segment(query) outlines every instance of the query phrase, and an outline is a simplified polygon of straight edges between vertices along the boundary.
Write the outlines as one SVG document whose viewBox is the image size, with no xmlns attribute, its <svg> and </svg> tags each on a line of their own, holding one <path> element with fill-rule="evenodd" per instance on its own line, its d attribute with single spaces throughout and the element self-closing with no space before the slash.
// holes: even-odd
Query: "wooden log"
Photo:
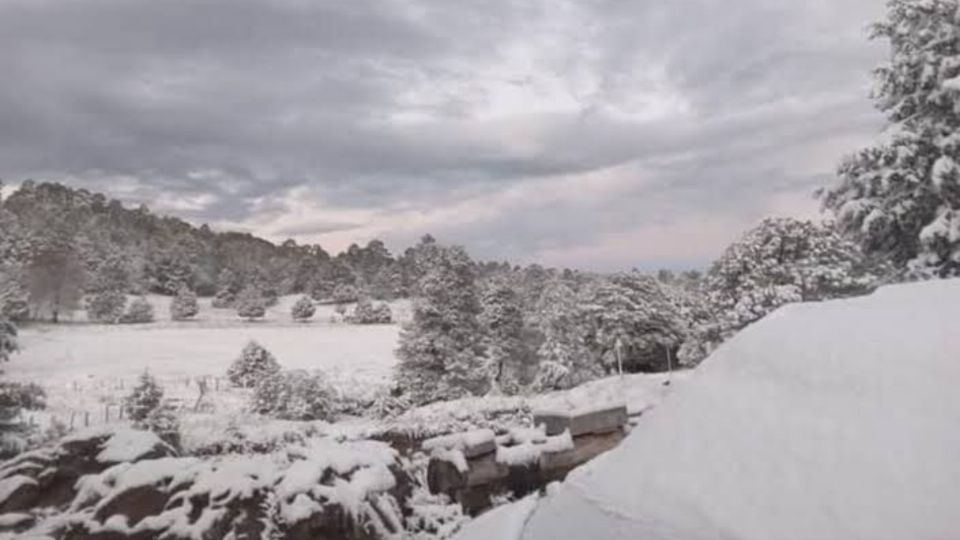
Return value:
<svg viewBox="0 0 960 540">
<path fill-rule="evenodd" d="M 591 434 L 583 435 L 574 439 L 574 449 L 557 452 L 544 452 L 540 459 L 540 469 L 544 484 L 564 478 L 569 471 L 578 466 L 617 446 L 625 438 L 625 434 L 621 429 L 600 434 Z"/>
</svg>

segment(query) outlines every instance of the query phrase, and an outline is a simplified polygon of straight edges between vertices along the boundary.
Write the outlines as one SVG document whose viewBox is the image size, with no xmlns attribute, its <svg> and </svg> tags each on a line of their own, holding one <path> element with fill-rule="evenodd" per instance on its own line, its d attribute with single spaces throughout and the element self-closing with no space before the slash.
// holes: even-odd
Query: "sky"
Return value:
<svg viewBox="0 0 960 540">
<path fill-rule="evenodd" d="M 831 182 L 839 159 L 876 138 L 884 123 L 869 101 L 872 69 L 885 58 L 884 44 L 868 41 L 867 25 L 884 15 L 880 0 L 57 0 L 0 0 L 0 177 L 9 186 L 26 179 L 61 181 L 222 230 L 245 230 L 269 239 L 321 244 L 331 253 L 378 237 L 397 252 L 429 232 L 443 242 L 464 245 L 476 258 L 598 270 L 704 267 L 744 230 L 768 216 L 819 217 L 814 190 Z"/>
</svg>

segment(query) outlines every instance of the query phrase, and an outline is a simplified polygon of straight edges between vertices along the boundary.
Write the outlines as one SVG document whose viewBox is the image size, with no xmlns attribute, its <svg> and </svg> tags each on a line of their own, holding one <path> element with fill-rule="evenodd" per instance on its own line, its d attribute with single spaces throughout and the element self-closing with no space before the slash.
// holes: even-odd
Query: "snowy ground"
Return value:
<svg viewBox="0 0 960 540">
<path fill-rule="evenodd" d="M 241 415 L 246 397 L 245 391 L 231 389 L 223 378 L 229 364 L 236 358 L 247 341 L 256 340 L 272 352 L 285 369 L 322 370 L 340 393 L 351 396 L 369 395 L 388 382 L 395 359 L 399 325 L 353 325 L 340 322 L 332 306 L 319 306 L 312 322 L 298 323 L 291 320 L 288 310 L 297 297 L 283 297 L 262 321 L 248 322 L 238 319 L 233 310 L 211 308 L 207 299 L 201 299 L 201 313 L 195 321 L 170 322 L 167 305 L 169 298 L 151 296 L 158 322 L 142 325 L 99 325 L 86 323 L 82 312 L 72 322 L 56 325 L 33 325 L 21 331 L 21 350 L 4 368 L 8 379 L 38 382 L 48 392 L 48 410 L 35 416 L 41 425 L 55 418 L 69 426 L 97 425 L 118 420 L 120 399 L 127 393 L 139 374 L 148 369 L 164 385 L 167 396 L 179 400 L 184 407 L 191 410 L 199 395 L 198 379 L 205 378 L 210 389 L 203 411 L 194 415 L 190 410 L 185 422 L 208 422 L 215 416 L 221 419 Z M 393 304 L 394 315 L 402 319 L 409 310 L 407 301 Z"/>
<path fill-rule="evenodd" d="M 458 537 L 538 540 L 573 538 L 693 540 L 710 539 L 945 539 L 958 537 L 957 503 L 960 499 L 960 396 L 955 387 L 960 375 L 960 279 L 884 287 L 869 297 L 785 306 L 721 346 L 652 413 L 644 417 L 619 447 L 580 468 L 533 506 L 527 501 L 469 524 Z"/>
</svg>

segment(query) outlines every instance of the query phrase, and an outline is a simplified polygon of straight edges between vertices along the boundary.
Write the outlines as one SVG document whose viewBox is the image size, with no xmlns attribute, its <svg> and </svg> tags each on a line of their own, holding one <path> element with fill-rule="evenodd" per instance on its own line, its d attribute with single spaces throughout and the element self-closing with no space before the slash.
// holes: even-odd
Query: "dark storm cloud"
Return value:
<svg viewBox="0 0 960 540">
<path fill-rule="evenodd" d="M 711 219 L 747 224 L 784 197 L 803 197 L 827 179 L 837 158 L 874 134 L 880 123 L 867 102 L 868 73 L 883 52 L 866 41 L 865 26 L 881 14 L 881 3 L 870 0 L 797 2 L 686 0 L 668 2 L 507 0 L 480 2 L 248 0 L 171 0 L 160 2 L 117 0 L 3 0 L 0 11 L 0 177 L 61 179 L 169 210 L 194 220 L 243 226 L 273 237 L 294 236 L 337 242 L 380 235 L 401 244 L 427 231 L 467 244 L 486 258 L 534 258 L 543 251 L 563 264 L 606 267 L 682 260 L 701 263 L 722 246 L 698 247 L 700 255 L 651 253 L 642 246 L 623 246 L 622 257 L 580 261 L 576 253 L 621 231 Z M 607 197 L 591 194 L 591 176 L 613 169 L 629 175 Z M 577 176 L 564 200 L 541 205 L 538 195 Z M 293 213 L 294 198 L 312 199 L 318 210 Z M 500 201 L 511 211 L 491 212 L 486 201 Z M 443 208 L 464 208 L 447 217 Z M 570 248 L 570 260 L 555 255 Z"/>
</svg>

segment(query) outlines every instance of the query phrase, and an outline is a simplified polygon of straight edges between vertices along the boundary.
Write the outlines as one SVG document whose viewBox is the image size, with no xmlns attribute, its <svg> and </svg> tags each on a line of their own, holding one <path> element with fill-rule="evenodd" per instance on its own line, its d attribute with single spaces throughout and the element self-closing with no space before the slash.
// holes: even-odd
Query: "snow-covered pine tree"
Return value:
<svg viewBox="0 0 960 540">
<path fill-rule="evenodd" d="M 272 354 L 255 341 L 250 341 L 243 349 L 240 356 L 232 363 L 227 372 L 227 377 L 233 385 L 245 388 L 251 388 L 268 376 L 280 371 L 280 365 Z"/>
<path fill-rule="evenodd" d="M 587 347 L 584 340 L 585 328 L 579 308 L 576 292 L 566 283 L 560 280 L 554 280 L 546 285 L 536 305 L 536 320 L 543 339 L 538 351 L 540 362 L 534 385 L 537 390 L 542 391 L 565 389 L 602 376 L 603 371 L 596 357 Z"/>
<path fill-rule="evenodd" d="M 824 207 L 834 213 L 841 228 L 858 239 L 867 253 L 893 261 L 900 271 L 909 275 L 946 277 L 960 275 L 960 109 L 960 14 L 957 0 L 888 0 L 887 18 L 873 26 L 872 38 L 889 41 L 890 58 L 876 70 L 875 105 L 886 115 L 889 127 L 886 139 L 845 159 L 839 169 L 839 183 L 823 193 Z"/>
<path fill-rule="evenodd" d="M 878 285 L 883 269 L 866 258 L 857 245 L 843 237 L 832 224 L 819 224 L 787 218 L 766 219 L 726 249 L 722 256 L 713 264 L 705 279 L 705 286 L 709 308 L 717 316 L 714 323 L 701 323 L 695 336 L 682 352 L 684 364 L 696 363 L 717 345 L 744 327 L 784 304 L 801 301 L 813 301 L 865 294 Z"/>
<path fill-rule="evenodd" d="M 115 289 L 104 289 L 87 298 L 86 303 L 86 311 L 89 320 L 94 322 L 110 324 L 114 324 L 119 323 L 124 314 L 124 310 L 127 301 L 124 293 Z"/>
<path fill-rule="evenodd" d="M 521 302 L 518 293 L 502 279 L 496 279 L 487 284 L 481 299 L 482 310 L 478 318 L 484 331 L 483 341 L 491 387 L 495 391 L 510 395 L 518 393 L 529 380 L 530 366 L 524 364 L 530 360 L 524 339 L 524 320 Z"/>
<path fill-rule="evenodd" d="M 199 308 L 197 296 L 192 290 L 185 286 L 181 286 L 175 295 L 172 299 L 169 307 L 171 318 L 176 321 L 181 321 L 191 319 L 199 313 Z"/>
<path fill-rule="evenodd" d="M 236 309 L 239 316 L 250 321 L 264 317 L 266 310 L 266 303 L 259 290 L 254 287 L 245 287 L 237 296 L 235 302 Z"/>
<path fill-rule="evenodd" d="M 149 372 L 145 370 L 139 377 L 137 384 L 126 397 L 124 401 L 124 405 L 128 418 L 135 423 L 142 422 L 149 416 L 152 411 L 160 406 L 163 399 L 164 392 L 162 388 L 153 376 Z"/>
<path fill-rule="evenodd" d="M 314 316 L 316 309 L 312 300 L 308 295 L 304 295 L 297 300 L 292 307 L 291 312 L 291 316 L 295 321 L 306 322 Z"/>
<path fill-rule="evenodd" d="M 228 308 L 233 307 L 238 293 L 242 290 L 240 278 L 232 271 L 228 268 L 224 268 L 219 274 L 217 280 L 217 290 L 212 301 L 212 307 L 217 308 Z"/>
<path fill-rule="evenodd" d="M 437 247 L 432 251 L 435 255 L 426 262 L 425 272 L 417 287 L 420 295 L 414 302 L 412 320 L 402 328 L 398 353 L 399 363 L 396 370 L 397 386 L 408 394 L 412 402 L 419 404 L 471 394 L 479 396 L 488 390 L 488 381 L 485 375 L 481 339 L 483 332 L 478 320 L 480 309 L 476 287 L 473 262 L 461 247 Z"/>
<path fill-rule="evenodd" d="M 121 322 L 128 324 L 142 324 L 149 323 L 154 321 L 154 311 L 153 307 L 145 297 L 136 297 L 130 304 L 121 318 Z"/>
</svg>

